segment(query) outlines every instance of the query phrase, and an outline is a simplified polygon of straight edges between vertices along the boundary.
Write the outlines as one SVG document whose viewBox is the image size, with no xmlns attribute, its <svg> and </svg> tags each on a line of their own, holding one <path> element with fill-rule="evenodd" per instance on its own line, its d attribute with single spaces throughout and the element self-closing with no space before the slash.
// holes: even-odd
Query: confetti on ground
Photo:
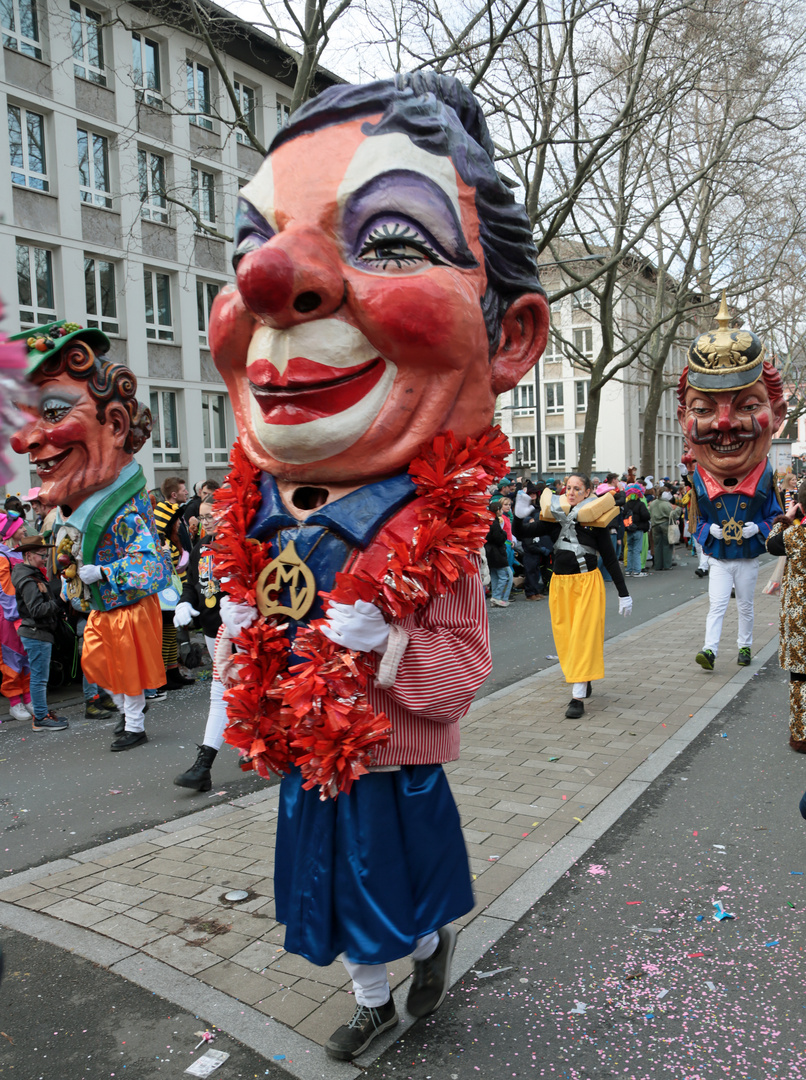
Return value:
<svg viewBox="0 0 806 1080">
<path fill-rule="evenodd" d="M 707 989 L 712 992 L 716 992 L 716 985 L 711 981 L 707 981 L 706 984 Z"/>
<path fill-rule="evenodd" d="M 772 941 L 771 941 L 764 944 L 764 947 L 771 947 L 779 945 L 781 940 L 777 939 Z"/>
<path fill-rule="evenodd" d="M 735 915 L 724 910 L 721 901 L 715 901 L 713 904 L 715 911 L 713 917 L 715 921 L 720 921 L 734 919 Z"/>
<path fill-rule="evenodd" d="M 667 996 L 669 992 L 668 988 L 661 988 L 657 995 L 657 1000 L 661 1000 Z"/>
<path fill-rule="evenodd" d="M 581 1001 L 576 1001 L 573 1009 L 569 1011 L 569 1015 L 581 1015 L 585 1013 L 588 1007 L 586 1003 Z"/>
<path fill-rule="evenodd" d="M 479 971 L 474 969 L 473 972 L 479 979 L 484 978 L 488 978 L 512 969 L 514 965 L 508 965 L 508 966 L 499 968 L 486 972 Z"/>
</svg>

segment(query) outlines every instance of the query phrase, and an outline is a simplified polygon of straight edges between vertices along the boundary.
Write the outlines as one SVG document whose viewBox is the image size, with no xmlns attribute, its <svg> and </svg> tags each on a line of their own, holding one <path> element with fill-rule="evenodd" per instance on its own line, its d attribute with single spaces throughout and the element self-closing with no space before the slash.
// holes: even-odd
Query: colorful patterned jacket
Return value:
<svg viewBox="0 0 806 1080">
<path fill-rule="evenodd" d="M 65 532 L 77 530 L 79 534 L 73 549 L 81 564 L 96 564 L 102 568 L 103 578 L 96 584 L 82 589 L 80 597 L 70 596 L 66 586 L 62 594 L 79 611 L 97 610 L 106 611 L 133 604 L 169 586 L 172 579 L 170 561 L 163 551 L 141 468 L 133 461 L 122 470 L 116 481 L 87 500 L 65 520 L 59 519 L 54 529 L 57 545 Z"/>
</svg>

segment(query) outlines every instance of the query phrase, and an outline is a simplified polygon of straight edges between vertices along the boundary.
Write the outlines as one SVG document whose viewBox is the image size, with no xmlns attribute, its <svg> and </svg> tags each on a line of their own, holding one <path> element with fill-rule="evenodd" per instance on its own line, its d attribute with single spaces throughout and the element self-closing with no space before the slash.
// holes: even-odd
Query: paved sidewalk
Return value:
<svg viewBox="0 0 806 1080">
<path fill-rule="evenodd" d="M 464 918 L 452 977 L 464 974 L 597 839 L 728 702 L 776 647 L 779 601 L 761 594 L 756 595 L 755 661 L 748 670 L 736 667 L 736 605 L 731 605 L 722 636 L 723 649 L 714 673 L 705 673 L 694 663 L 707 611 L 706 596 L 611 640 L 606 647 L 606 679 L 597 685 L 579 722 L 563 718 L 570 694 L 557 665 L 476 703 L 463 724 L 462 758 L 446 767 L 462 817 L 475 883 L 477 906 Z M 216 1024 L 300 1077 L 356 1075 L 355 1067 L 326 1061 L 321 1045 L 354 1008 L 343 966 L 320 969 L 282 950 L 283 928 L 275 922 L 272 881 L 277 791 L 275 787 L 0 881 L 0 924 L 73 950 Z M 399 991 L 402 1026 L 376 1041 L 360 1063 L 365 1066 L 405 1030 L 404 987 Z M 391 965 L 393 989 L 405 981 L 412 967 L 407 959 Z M 248 890 L 248 900 L 231 904 L 223 898 L 228 889 Z"/>
</svg>

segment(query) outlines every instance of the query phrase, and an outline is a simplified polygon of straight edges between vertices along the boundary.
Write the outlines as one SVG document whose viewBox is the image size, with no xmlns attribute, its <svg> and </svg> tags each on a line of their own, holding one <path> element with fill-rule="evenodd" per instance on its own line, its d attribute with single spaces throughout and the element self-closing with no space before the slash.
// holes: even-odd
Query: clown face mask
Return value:
<svg viewBox="0 0 806 1080">
<path fill-rule="evenodd" d="M 74 378 L 66 372 L 54 378 L 32 378 L 36 389 L 36 405 L 25 408 L 30 416 L 30 421 L 11 438 L 11 446 L 16 453 L 28 455 L 41 481 L 40 497 L 50 505 L 68 506 L 74 511 L 89 496 L 111 484 L 133 455 L 124 448 L 129 430 L 129 417 L 124 407 L 114 402 L 107 403 L 104 424 L 97 419 L 97 403 L 90 393 L 86 380 Z"/>
<path fill-rule="evenodd" d="M 244 449 L 254 464 L 280 478 L 293 481 L 361 482 L 403 470 L 425 441 L 448 428 L 460 436 L 479 434 L 492 421 L 496 394 L 515 385 L 543 353 L 549 324 L 546 299 L 535 292 L 515 299 L 504 316 L 500 339 L 491 349 L 481 305 L 488 283 L 473 189 L 463 182 L 449 157 L 426 152 L 400 131 L 368 136 L 364 130 L 378 117 L 365 117 L 298 135 L 278 146 L 243 191 L 236 226 L 237 287 L 218 295 L 211 319 L 211 344 L 216 364 L 227 384 Z"/>
<path fill-rule="evenodd" d="M 686 389 L 685 406 L 678 409 L 678 416 L 693 457 L 709 475 L 724 487 L 735 486 L 764 461 L 769 453 L 773 435 L 785 418 L 786 404 L 780 400 L 773 405 L 763 378 L 740 390 L 709 393 L 691 386 Z"/>
</svg>

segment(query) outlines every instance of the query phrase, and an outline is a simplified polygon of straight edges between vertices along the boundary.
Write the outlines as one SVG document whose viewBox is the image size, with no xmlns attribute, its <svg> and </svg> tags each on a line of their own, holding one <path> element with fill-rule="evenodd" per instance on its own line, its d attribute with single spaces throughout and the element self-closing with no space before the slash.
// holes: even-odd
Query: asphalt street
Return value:
<svg viewBox="0 0 806 1080">
<path fill-rule="evenodd" d="M 806 892 L 806 824 L 797 809 L 806 784 L 806 757 L 789 750 L 787 683 L 774 658 L 553 889 L 484 956 L 477 971 L 456 985 L 435 1017 L 418 1024 L 366 1071 L 371 1080 L 472 1080 L 477 1077 L 629 1078 L 633 1080 L 773 1080 L 792 1080 L 806 1075 L 804 976 Z M 716 921 L 715 900 L 734 918 Z"/>
<path fill-rule="evenodd" d="M 79 686 L 72 687 L 71 704 L 57 709 L 70 720 L 70 729 L 63 732 L 33 732 L 28 724 L 7 720 L 0 727 L 0 768 L 4 780 L 0 792 L 0 866 L 3 874 L 34 866 L 136 832 L 265 786 L 265 780 L 239 769 L 235 752 L 224 747 L 213 766 L 213 791 L 203 794 L 173 786 L 173 777 L 191 766 L 204 733 L 210 681 L 200 680 L 195 686 L 168 694 L 167 700 L 153 704 L 145 720 L 149 743 L 124 753 L 110 753 L 115 720 L 85 721 Z M 547 601 L 526 602 L 522 595 L 506 609 L 490 609 L 493 671 L 478 696 L 485 696 L 556 662 Z M 706 591 L 708 582 L 693 575 L 695 560 L 683 555 L 682 564 L 660 580 L 656 575 L 628 580 L 635 605 L 629 621 L 618 616 L 618 599 L 614 585 L 608 585 L 607 637 L 663 613 Z"/>
</svg>

